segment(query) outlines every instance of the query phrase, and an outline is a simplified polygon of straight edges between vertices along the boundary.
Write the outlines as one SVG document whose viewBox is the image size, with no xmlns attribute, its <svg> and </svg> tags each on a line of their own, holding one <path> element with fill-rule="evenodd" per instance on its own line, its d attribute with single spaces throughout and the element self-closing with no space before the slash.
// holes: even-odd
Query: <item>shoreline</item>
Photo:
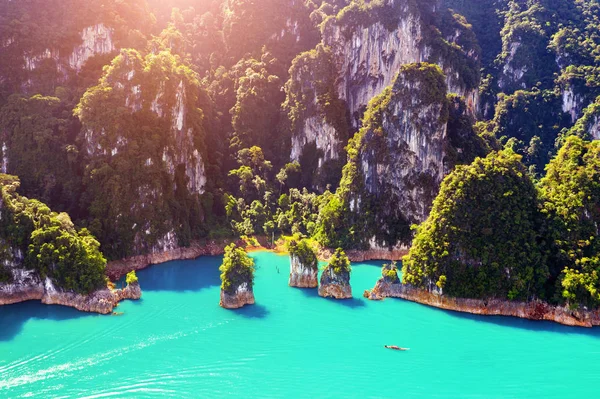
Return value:
<svg viewBox="0 0 600 399">
<path fill-rule="evenodd" d="M 484 300 L 448 297 L 425 290 L 402 284 L 391 284 L 380 279 L 372 290 L 365 291 L 364 296 L 372 300 L 380 300 L 386 298 L 398 298 L 440 309 L 483 316 L 498 316 L 513 317 L 536 321 L 551 321 L 565 326 L 590 328 L 596 326 L 600 326 L 600 309 L 594 311 L 582 310 L 572 310 L 567 307 L 555 306 L 541 301 L 523 302 L 514 302 L 496 299 Z"/>
<path fill-rule="evenodd" d="M 274 246 L 269 244 L 266 236 L 253 237 L 259 242 L 260 246 L 250 246 L 242 239 L 223 239 L 192 242 L 189 247 L 178 247 L 167 251 L 135 256 L 113 261 L 109 261 L 106 267 L 106 274 L 111 281 L 117 281 L 129 272 L 142 270 L 150 266 L 177 260 L 192 260 L 204 256 L 216 256 L 223 255 L 225 247 L 231 243 L 245 247 L 247 251 L 254 251 L 269 250 L 284 255 L 288 254 L 284 246 L 276 242 Z M 358 250 L 350 250 L 345 253 L 352 262 L 401 260 L 408 251 L 402 250 L 396 250 L 392 251 L 377 249 L 364 251 Z M 317 253 L 319 260 L 327 261 L 335 251 L 328 249 L 322 249 Z"/>
<path fill-rule="evenodd" d="M 11 284 L 0 287 L 0 306 L 9 305 L 30 301 L 38 301 L 46 305 L 59 305 L 73 308 L 79 311 L 90 313 L 96 313 L 105 315 L 111 314 L 121 301 L 128 299 L 135 300 L 140 299 L 142 294 L 138 283 L 129 285 L 121 289 L 115 289 L 103 288 L 88 295 L 84 295 L 73 292 L 64 291 L 56 289 L 47 279 L 45 282 L 39 282 L 22 286 Z"/>
</svg>

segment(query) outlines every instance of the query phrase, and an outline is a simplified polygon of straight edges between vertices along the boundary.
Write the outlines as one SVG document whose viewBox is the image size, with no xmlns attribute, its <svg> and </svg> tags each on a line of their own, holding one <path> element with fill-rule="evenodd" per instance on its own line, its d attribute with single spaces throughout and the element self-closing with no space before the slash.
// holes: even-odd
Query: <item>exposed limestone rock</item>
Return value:
<svg viewBox="0 0 600 399">
<path fill-rule="evenodd" d="M 340 156 L 340 147 L 341 142 L 337 135 L 336 129 L 321 117 L 313 116 L 305 120 L 302 130 L 303 134 L 299 135 L 294 135 L 292 139 L 291 160 L 298 162 L 305 147 L 310 143 L 315 143 L 317 150 L 322 152 L 322 156 L 319 158 L 318 165 L 319 169 L 325 162 L 332 159 L 338 159 Z"/>
<path fill-rule="evenodd" d="M 425 290 L 399 283 L 391 284 L 382 278 L 377 283 L 373 290 L 365 292 L 365 297 L 376 300 L 390 297 L 403 299 L 443 309 L 473 314 L 492 316 L 508 316 L 534 320 L 543 320 L 556 322 L 564 325 L 585 327 L 600 326 L 600 311 L 572 310 L 566 307 L 553 306 L 540 301 L 526 302 L 514 302 L 496 299 L 484 300 L 453 298 L 441 295 L 437 292 Z"/>
<path fill-rule="evenodd" d="M 103 24 L 98 24 L 92 26 L 86 27 L 81 33 L 82 44 L 73 49 L 73 51 L 69 57 L 68 64 L 71 68 L 79 72 L 87 60 L 94 56 L 102 54 L 108 54 L 115 51 L 116 47 L 113 40 L 113 29 L 107 27 Z"/>
<path fill-rule="evenodd" d="M 563 91 L 562 96 L 562 110 L 571 116 L 571 122 L 575 123 L 581 114 L 583 110 L 583 106 L 584 100 L 580 95 L 576 94 L 573 88 L 569 87 Z"/>
<path fill-rule="evenodd" d="M 227 309 L 235 309 L 240 308 L 246 305 L 254 304 L 255 302 L 252 286 L 246 283 L 242 283 L 235 291 L 233 294 L 229 294 L 222 290 L 221 289 L 220 302 L 220 306 Z"/>
<path fill-rule="evenodd" d="M 330 59 L 322 58 L 319 65 L 332 63 L 334 79 L 323 79 L 323 71 L 315 72 L 319 66 L 308 64 L 311 68 L 292 68 L 290 81 L 299 86 L 292 91 L 288 90 L 288 102 L 303 102 L 307 110 L 303 115 L 289 115 L 293 119 L 291 159 L 297 161 L 309 144 L 315 144 L 319 157 L 318 168 L 329 160 L 341 158 L 347 138 L 358 129 L 365 109 L 372 98 L 382 93 L 393 81 L 402 65 L 426 61 L 440 64 L 446 75 L 447 91 L 464 97 L 471 113 L 476 114 L 479 108 L 479 95 L 476 83 L 468 88 L 463 78 L 451 63 L 440 55 L 445 51 L 435 51 L 443 40 L 433 39 L 429 22 L 424 22 L 420 9 L 408 0 L 388 0 L 382 12 L 392 12 L 399 19 L 394 29 L 377 20 L 363 25 L 351 18 L 344 22 L 332 17 L 324 22 L 322 42 L 315 51 L 321 51 L 320 46 L 330 52 Z M 345 108 L 345 115 L 337 115 L 338 119 L 348 118 L 351 126 L 341 127 L 333 123 L 325 106 L 334 102 Z M 475 49 L 466 49 L 458 58 L 464 57 L 478 63 L 479 55 Z M 331 92 L 324 96 L 313 86 L 320 81 L 333 86 Z M 452 36 L 445 38 L 447 44 L 461 41 L 462 32 L 456 27 Z M 435 8 L 424 13 L 442 13 Z M 307 58 L 306 54 L 301 54 L 297 59 Z M 453 47 L 451 51 L 458 51 Z"/>
<path fill-rule="evenodd" d="M 352 298 L 352 290 L 350 284 L 350 273 L 344 273 L 336 274 L 330 267 L 326 267 L 321 276 L 320 283 L 318 291 L 318 295 L 324 297 L 331 297 L 337 299 L 348 299 Z"/>
<path fill-rule="evenodd" d="M 45 304 L 54 305 L 59 305 L 71 307 L 81 311 L 94 313 L 107 314 L 111 313 L 120 301 L 127 299 L 137 299 L 141 298 L 141 290 L 139 284 L 132 284 L 123 289 L 111 290 L 106 288 L 101 290 L 96 291 L 89 295 L 82 295 L 77 293 L 64 291 L 56 288 L 50 279 L 46 278 L 43 282 L 33 271 L 15 268 L 10 270 L 13 274 L 13 281 L 9 284 L 0 284 L 0 305 L 6 305 L 33 300 L 38 300 Z"/>
<path fill-rule="evenodd" d="M 53 48 L 47 48 L 40 53 L 28 54 L 24 54 L 24 69 L 28 72 L 32 72 L 39 68 L 44 61 L 51 60 L 54 62 L 59 73 L 59 80 L 66 80 L 70 71 L 79 72 L 87 61 L 94 56 L 113 53 L 117 50 L 113 37 L 114 30 L 101 23 L 84 28 L 80 34 L 82 43 L 73 48 L 70 54 L 66 55 Z M 24 84 L 24 89 L 27 89 L 34 83 L 30 77 Z M 12 44 L 11 40 L 8 44 Z"/>
<path fill-rule="evenodd" d="M 315 258 L 315 264 L 311 265 L 303 264 L 299 256 L 295 255 L 290 255 L 290 267 L 289 286 L 304 288 L 316 288 L 318 285 L 318 269 Z"/>
<path fill-rule="evenodd" d="M 356 220 L 364 220 L 358 229 L 362 233 L 361 246 L 376 249 L 384 248 L 401 250 L 410 244 L 412 237 L 409 225 L 422 222 L 426 219 L 445 173 L 444 162 L 447 143 L 446 136 L 448 112 L 444 79 L 441 70 L 435 66 L 424 64 L 403 66 L 393 86 L 389 88 L 370 105 L 370 118 L 351 144 L 353 150 L 358 152 L 349 160 L 356 168 L 356 173 L 352 173 L 347 193 L 350 209 L 357 215 L 365 215 L 365 210 L 371 210 L 369 218 L 357 216 Z"/>
<path fill-rule="evenodd" d="M 517 53 L 522 46 L 521 41 L 513 41 L 509 46 L 508 54 L 505 60 L 501 76 L 498 83 L 500 88 L 507 91 L 512 87 L 527 88 L 526 84 L 522 80 L 529 69 L 527 65 L 517 65 L 515 61 Z"/>
<path fill-rule="evenodd" d="M 378 22 L 370 26 L 360 28 L 352 31 L 349 38 L 344 35 L 344 27 L 334 23 L 327 24 L 324 33 L 324 43 L 331 48 L 334 55 L 334 62 L 339 72 L 339 78 L 337 86 L 339 98 L 346 101 L 354 126 L 357 127 L 361 116 L 360 108 L 366 106 L 371 99 L 382 92 L 384 88 L 391 84 L 401 65 L 423 61 L 427 59 L 429 50 L 423 46 L 421 34 L 421 23 L 418 16 L 410 13 L 407 4 L 402 8 L 400 20 L 397 30 L 390 32 L 382 23 Z"/>
<path fill-rule="evenodd" d="M 600 116 L 596 116 L 591 126 L 589 131 L 591 136 L 594 140 L 600 140 Z"/>
</svg>

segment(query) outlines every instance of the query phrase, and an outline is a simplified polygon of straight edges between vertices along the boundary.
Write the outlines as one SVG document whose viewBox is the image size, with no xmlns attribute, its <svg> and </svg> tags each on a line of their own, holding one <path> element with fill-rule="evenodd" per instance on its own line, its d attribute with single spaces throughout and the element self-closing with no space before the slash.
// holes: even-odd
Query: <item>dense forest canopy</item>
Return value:
<svg viewBox="0 0 600 399">
<path fill-rule="evenodd" d="M 1 235 L 3 254 L 19 248 L 28 267 L 71 290 L 85 292 L 102 284 L 103 261 L 190 246 L 195 240 L 246 235 L 293 235 L 315 239 L 327 248 L 412 250 L 403 265 L 405 282 L 459 296 L 522 299 L 539 298 L 572 305 L 598 305 L 598 144 L 600 137 L 600 1 L 592 0 L 91 0 L 0 0 L 0 146 L 1 172 L 19 177 L 3 177 L 3 203 L 14 204 L 13 220 L 3 214 L 3 231 L 28 225 L 13 239 Z M 292 250 L 308 257 L 307 244 L 299 238 Z M 1 267 L 0 281 L 11 280 L 10 269 Z M 57 258 L 48 252 L 53 244 L 66 254 Z"/>
</svg>

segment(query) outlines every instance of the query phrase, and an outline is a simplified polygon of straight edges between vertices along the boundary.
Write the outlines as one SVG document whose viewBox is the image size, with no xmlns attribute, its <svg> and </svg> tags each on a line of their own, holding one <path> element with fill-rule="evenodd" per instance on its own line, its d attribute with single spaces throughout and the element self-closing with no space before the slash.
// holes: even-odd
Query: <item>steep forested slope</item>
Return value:
<svg viewBox="0 0 600 399">
<path fill-rule="evenodd" d="M 176 0 L 0 1 L 0 144 L 2 172 L 19 176 L 23 196 L 39 199 L 58 211 L 69 213 L 75 225 L 96 235 L 108 259 L 172 250 L 206 237 L 261 234 L 272 235 L 298 233 L 315 238 L 324 245 L 349 249 L 408 250 L 416 232 L 411 227 L 427 221 L 419 230 L 410 270 L 429 270 L 420 264 L 426 242 L 440 243 L 437 229 L 425 240 L 423 232 L 453 224 L 474 226 L 487 235 L 489 212 L 495 200 L 477 201 L 476 194 L 489 189 L 508 204 L 505 213 L 514 215 L 511 198 L 527 198 L 517 213 L 529 221 L 514 230 L 535 245 L 529 262 L 536 271 L 533 276 L 518 263 L 509 279 L 493 264 L 498 294 L 514 298 L 535 295 L 590 303 L 593 267 L 594 244 L 579 254 L 571 245 L 586 239 L 574 234 L 561 241 L 568 219 L 558 208 L 587 219 L 598 203 L 593 194 L 585 212 L 558 204 L 567 201 L 570 184 L 558 171 L 572 168 L 574 136 L 587 141 L 600 138 L 600 6 L 597 0 L 264 0 Z M 479 296 L 493 292 L 489 282 L 459 289 L 455 279 L 473 275 L 473 264 L 488 264 L 490 254 L 507 255 L 499 234 L 488 249 L 462 236 L 450 246 L 470 255 L 447 258 L 426 278 L 421 275 L 413 281 L 425 285 L 447 277 L 449 292 Z M 468 193 L 447 210 L 437 203 Z M 472 220 L 463 220 L 456 213 L 473 206 Z M 594 155 L 579 156 L 584 163 L 594 172 Z M 501 214 L 502 230 L 512 231 L 512 222 Z M 569 295 L 556 294 L 562 283 Z M 476 170 L 490 179 L 472 178 Z M 497 162 L 505 166 L 501 173 L 492 166 Z M 530 191 L 541 178 L 540 191 Z M 512 182 L 497 183 L 508 175 Z M 582 273 L 562 272 L 567 267 Z"/>
</svg>

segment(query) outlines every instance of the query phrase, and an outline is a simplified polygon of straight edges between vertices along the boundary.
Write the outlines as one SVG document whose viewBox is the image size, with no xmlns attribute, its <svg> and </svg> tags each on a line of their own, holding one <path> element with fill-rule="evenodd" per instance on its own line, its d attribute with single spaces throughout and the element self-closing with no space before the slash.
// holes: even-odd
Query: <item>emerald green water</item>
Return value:
<svg viewBox="0 0 600 399">
<path fill-rule="evenodd" d="M 600 378 L 600 330 L 575 329 L 552 324 L 504 318 L 486 318 L 447 312 L 400 300 L 389 299 L 382 302 L 369 302 L 362 298 L 363 289 L 372 287 L 380 274 L 380 263 L 354 264 L 351 280 L 355 299 L 339 302 L 318 297 L 315 290 L 288 288 L 289 259 L 284 256 L 262 252 L 253 254 L 257 265 L 255 287 L 256 305 L 235 312 L 219 308 L 219 258 L 212 257 L 191 261 L 172 262 L 144 270 L 138 274 L 144 297 L 140 302 L 126 301 L 118 307 L 123 316 L 104 316 L 83 314 L 68 308 L 46 306 L 31 302 L 0 308 L 0 397 L 84 397 L 88 398 L 123 397 L 145 397 L 370 398 L 562 398 L 597 397 Z M 407 353 L 383 349 L 383 344 L 393 344 L 412 348 Z"/>
</svg>

